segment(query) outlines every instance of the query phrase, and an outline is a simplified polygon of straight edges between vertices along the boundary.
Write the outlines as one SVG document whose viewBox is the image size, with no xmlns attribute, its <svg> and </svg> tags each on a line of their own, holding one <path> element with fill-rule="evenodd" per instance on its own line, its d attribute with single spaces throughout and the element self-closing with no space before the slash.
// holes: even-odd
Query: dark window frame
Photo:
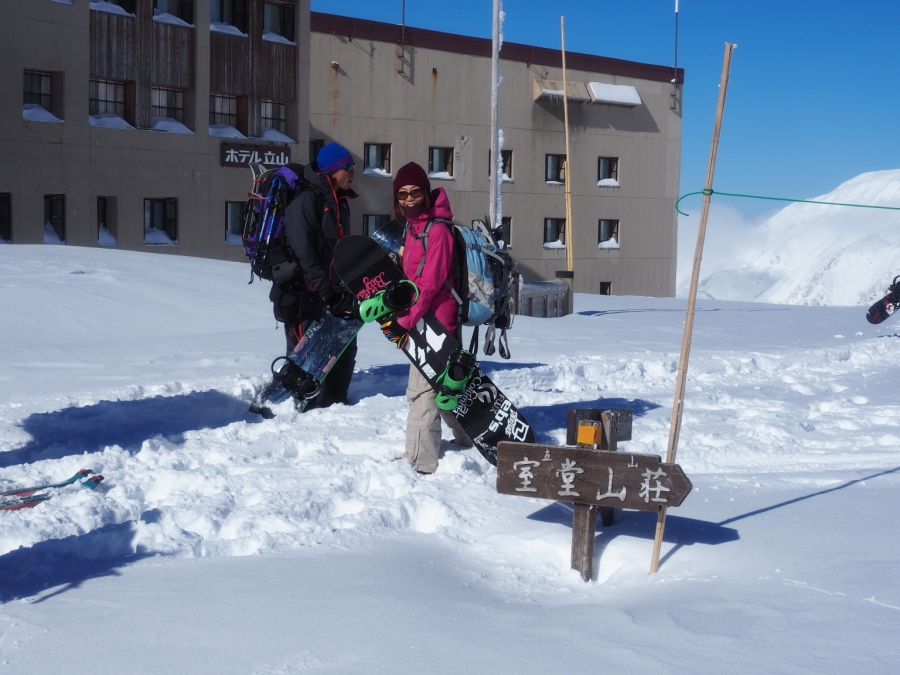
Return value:
<svg viewBox="0 0 900 675">
<path fill-rule="evenodd" d="M 428 152 L 428 173 L 431 174 L 446 172 L 452 177 L 454 176 L 454 156 L 455 148 L 442 146 L 430 146 Z"/>
<path fill-rule="evenodd" d="M 234 95 L 214 93 L 210 93 L 209 116 L 209 125 L 212 126 L 218 124 L 227 124 L 242 132 L 241 125 L 241 97 Z M 227 111 L 221 109 L 228 107 Z"/>
<path fill-rule="evenodd" d="M 8 243 L 12 243 L 12 193 L 0 193 L 0 237 Z"/>
<path fill-rule="evenodd" d="M 499 228 L 500 232 L 500 239 L 503 241 L 506 248 L 510 248 L 512 245 L 511 237 L 512 231 L 512 217 L 508 216 L 501 216 L 501 223 Z"/>
<path fill-rule="evenodd" d="M 144 198 L 144 245 L 161 245 L 159 244 L 149 244 L 146 240 L 149 224 L 149 229 L 157 229 L 163 231 L 172 242 L 172 245 L 178 245 L 177 204 L 177 198 Z M 150 220 L 155 221 L 157 214 L 153 211 L 156 206 L 162 205 L 162 219 L 159 221 L 162 227 L 156 227 L 157 222 L 147 223 L 147 208 L 148 202 L 150 205 Z"/>
<path fill-rule="evenodd" d="M 319 151 L 324 147 L 325 143 L 325 139 L 310 139 L 309 144 L 309 153 L 308 162 L 311 163 L 315 162 Z"/>
<path fill-rule="evenodd" d="M 277 2 L 269 2 L 267 1 L 263 3 L 263 30 L 279 35 L 292 42 L 296 42 L 295 38 L 296 34 L 296 5 L 293 1 L 289 4 Z M 271 24 L 271 17 L 276 17 L 276 25 Z"/>
<path fill-rule="evenodd" d="M 390 174 L 391 172 L 391 143 L 364 143 L 364 151 L 363 156 L 364 164 L 364 168 L 380 169 Z M 381 157 L 380 165 L 370 164 L 370 149 L 377 151 L 376 154 Z"/>
<path fill-rule="evenodd" d="M 193 24 L 194 5 L 193 0 L 175 0 L 176 9 L 175 10 L 174 15 L 189 24 Z M 157 7 L 159 0 L 154 0 L 153 5 L 154 10 L 159 9 Z M 168 6 L 171 0 L 165 0 L 165 4 Z M 165 13 L 173 13 L 168 11 Z"/>
<path fill-rule="evenodd" d="M 544 235 L 543 243 L 545 244 L 559 241 L 564 245 L 566 245 L 566 218 L 544 218 Z M 548 238 L 548 233 L 555 229 L 557 235 L 550 238 Z"/>
<path fill-rule="evenodd" d="M 89 81 L 89 115 L 95 115 L 113 113 L 128 122 L 128 87 L 126 82 L 92 77 Z"/>
<path fill-rule="evenodd" d="M 151 109 L 150 107 L 151 118 L 155 117 L 160 118 L 173 119 L 183 124 L 184 122 L 184 90 L 170 87 L 154 86 L 151 89 Z M 163 96 L 165 99 L 164 103 L 162 100 Z"/>
<path fill-rule="evenodd" d="M 66 242 L 65 194 L 44 194 L 44 227 L 49 222 L 51 227 L 62 242 Z"/>
<path fill-rule="evenodd" d="M 598 181 L 606 179 L 612 179 L 618 181 L 618 168 L 619 158 L 607 157 L 598 157 Z"/>
<path fill-rule="evenodd" d="M 392 216 L 388 214 L 363 214 L 363 236 L 370 236 L 381 227 L 392 219 Z M 371 219 L 378 219 L 374 229 L 371 225 Z"/>
<path fill-rule="evenodd" d="M 229 244 L 229 234 L 234 235 L 240 239 L 243 234 L 243 210 L 244 202 L 234 201 L 226 201 L 225 206 L 225 241 L 226 245 L 241 245 L 240 241 Z M 237 227 L 236 232 L 231 226 L 236 224 Z M 233 215 L 236 216 L 233 222 L 232 219 Z"/>
<path fill-rule="evenodd" d="M 620 219 L 598 219 L 598 244 L 615 237 L 617 243 L 619 243 L 619 235 Z M 603 238 L 604 223 L 609 223 L 608 228 L 609 236 Z"/>
<path fill-rule="evenodd" d="M 548 154 L 545 155 L 545 182 L 550 183 L 560 183 L 564 184 L 566 181 L 566 154 Z"/>
<path fill-rule="evenodd" d="M 261 99 L 260 112 L 261 127 L 266 128 L 271 128 L 283 134 L 287 134 L 287 102 L 273 99 Z M 267 105 L 272 113 L 281 112 L 284 117 L 275 117 L 271 115 L 266 116 L 266 111 Z M 274 122 L 279 125 L 276 126 L 270 122 Z"/>
<path fill-rule="evenodd" d="M 28 104 L 36 104 L 42 107 L 42 108 L 50 113 L 52 105 L 52 73 L 48 71 L 27 70 L 27 69 L 23 71 L 23 105 Z"/>
<path fill-rule="evenodd" d="M 611 295 L 611 282 L 599 282 L 599 289 L 598 294 L 603 295 Z"/>
<path fill-rule="evenodd" d="M 501 149 L 502 172 L 511 182 L 513 179 L 512 168 L 513 154 L 513 150 Z M 494 163 L 493 165 L 491 149 L 489 151 L 489 170 L 488 174 L 489 178 L 493 175 Z"/>
</svg>

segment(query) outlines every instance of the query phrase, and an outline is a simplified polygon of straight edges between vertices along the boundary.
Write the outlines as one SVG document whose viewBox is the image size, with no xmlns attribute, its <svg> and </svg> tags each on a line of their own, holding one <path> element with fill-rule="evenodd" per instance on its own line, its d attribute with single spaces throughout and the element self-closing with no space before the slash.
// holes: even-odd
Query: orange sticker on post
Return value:
<svg viewBox="0 0 900 675">
<path fill-rule="evenodd" d="M 603 426 L 583 421 L 578 425 L 577 440 L 578 445 L 597 445 L 601 444 Z"/>
</svg>

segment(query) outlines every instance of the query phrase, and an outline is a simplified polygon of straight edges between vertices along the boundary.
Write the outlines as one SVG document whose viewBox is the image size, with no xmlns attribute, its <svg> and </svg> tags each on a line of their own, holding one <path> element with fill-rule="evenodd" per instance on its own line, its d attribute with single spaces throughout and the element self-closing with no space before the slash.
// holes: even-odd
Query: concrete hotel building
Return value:
<svg viewBox="0 0 900 675">
<path fill-rule="evenodd" d="M 0 32 L 4 91 L 24 93 L 0 102 L 0 150 L 7 160 L 0 167 L 0 239 L 17 243 L 57 242 L 240 260 L 238 207 L 249 187 L 248 155 L 269 162 L 305 162 L 320 144 L 333 140 L 348 147 L 358 160 L 351 232 L 368 232 L 391 213 L 391 173 L 407 161 L 417 161 L 433 173 L 432 184 L 447 189 L 457 221 L 486 217 L 489 187 L 490 40 L 310 12 L 308 0 L 116 0 L 107 3 L 82 0 L 0 0 Z M 574 245 L 576 291 L 666 296 L 674 295 L 676 224 L 674 207 L 679 182 L 682 70 L 574 53 L 567 54 L 572 155 L 566 177 L 560 52 L 506 42 L 501 53 L 500 124 L 503 130 L 503 228 L 526 282 L 550 277 L 565 267 L 566 245 Z M 574 242 L 564 242 L 564 182 L 571 180 Z"/>
</svg>

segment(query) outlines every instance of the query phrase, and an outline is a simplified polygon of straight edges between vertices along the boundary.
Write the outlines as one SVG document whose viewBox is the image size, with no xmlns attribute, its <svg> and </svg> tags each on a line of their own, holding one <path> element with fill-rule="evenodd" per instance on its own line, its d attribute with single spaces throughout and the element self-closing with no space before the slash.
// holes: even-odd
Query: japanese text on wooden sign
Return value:
<svg viewBox="0 0 900 675">
<path fill-rule="evenodd" d="M 693 487 L 679 465 L 662 463 L 660 456 L 599 451 L 523 443 L 502 442 L 498 445 L 497 480 L 497 493 L 639 510 L 656 511 L 663 506 L 679 506 Z"/>
<path fill-rule="evenodd" d="M 290 162 L 290 147 L 274 147 L 266 145 L 221 143 L 221 163 L 222 167 L 247 168 L 251 163 L 274 167 L 281 166 Z"/>
</svg>

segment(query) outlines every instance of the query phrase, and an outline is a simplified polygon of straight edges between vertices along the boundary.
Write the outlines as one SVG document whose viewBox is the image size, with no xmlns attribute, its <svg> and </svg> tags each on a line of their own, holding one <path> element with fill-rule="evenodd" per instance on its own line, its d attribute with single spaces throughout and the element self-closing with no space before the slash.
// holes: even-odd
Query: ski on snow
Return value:
<svg viewBox="0 0 900 675">
<path fill-rule="evenodd" d="M 92 473 L 91 469 L 82 469 L 70 478 L 62 482 L 9 490 L 0 492 L 0 510 L 16 510 L 33 507 L 49 499 L 56 493 L 51 491 L 78 483 L 80 487 L 88 489 L 95 489 L 103 479 L 103 475 L 96 475 L 79 483 L 79 481 Z"/>
</svg>

